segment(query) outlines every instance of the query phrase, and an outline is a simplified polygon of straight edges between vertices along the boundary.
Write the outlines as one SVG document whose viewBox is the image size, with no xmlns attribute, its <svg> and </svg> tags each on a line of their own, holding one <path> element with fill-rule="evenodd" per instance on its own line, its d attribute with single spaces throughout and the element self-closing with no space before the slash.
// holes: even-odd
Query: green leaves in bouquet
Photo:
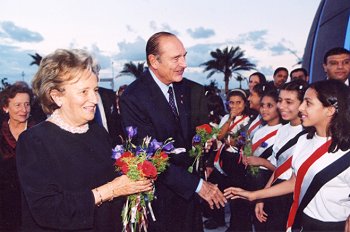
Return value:
<svg viewBox="0 0 350 232">
<path fill-rule="evenodd" d="M 192 148 L 189 152 L 189 156 L 194 158 L 194 160 L 192 164 L 188 169 L 189 172 L 192 173 L 194 168 L 193 168 L 196 162 L 199 162 L 199 160 L 202 156 L 207 141 L 212 138 L 215 138 L 219 132 L 219 128 L 212 127 L 208 124 L 204 124 L 197 127 L 196 128 L 196 135 L 193 137 L 192 142 Z"/>
</svg>

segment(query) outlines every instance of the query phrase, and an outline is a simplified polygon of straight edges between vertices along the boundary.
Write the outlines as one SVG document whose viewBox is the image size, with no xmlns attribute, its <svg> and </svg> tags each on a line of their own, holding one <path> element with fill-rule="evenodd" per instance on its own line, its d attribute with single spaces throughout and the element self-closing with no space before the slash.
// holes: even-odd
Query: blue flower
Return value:
<svg viewBox="0 0 350 232">
<path fill-rule="evenodd" d="M 115 159 L 119 159 L 121 155 L 125 152 L 125 150 L 123 146 L 124 145 L 118 145 L 113 149 L 112 150 L 112 158 Z"/>
<path fill-rule="evenodd" d="M 245 140 L 241 137 L 236 141 L 236 145 L 239 147 L 245 145 Z"/>
<path fill-rule="evenodd" d="M 137 130 L 136 126 L 135 128 L 131 126 L 127 126 L 129 127 L 126 127 L 126 132 L 128 136 L 129 139 L 133 138 L 137 133 Z"/>
<path fill-rule="evenodd" d="M 163 150 L 168 151 L 172 151 L 174 148 L 173 141 L 167 143 L 163 146 Z"/>
<path fill-rule="evenodd" d="M 201 141 L 201 136 L 197 134 L 193 137 L 193 143 L 200 143 Z"/>
<path fill-rule="evenodd" d="M 245 138 L 246 137 L 246 133 L 247 132 L 243 131 L 240 133 L 241 136 Z"/>
<path fill-rule="evenodd" d="M 147 153 L 153 153 L 160 148 L 163 144 L 162 142 L 158 142 L 155 138 L 150 142 L 148 149 L 147 148 Z"/>
<path fill-rule="evenodd" d="M 137 146 L 135 150 L 135 155 L 138 156 L 142 153 L 146 152 L 145 151 L 141 146 Z"/>
<path fill-rule="evenodd" d="M 260 145 L 263 149 L 264 148 L 268 146 L 268 143 L 264 142 Z"/>
</svg>

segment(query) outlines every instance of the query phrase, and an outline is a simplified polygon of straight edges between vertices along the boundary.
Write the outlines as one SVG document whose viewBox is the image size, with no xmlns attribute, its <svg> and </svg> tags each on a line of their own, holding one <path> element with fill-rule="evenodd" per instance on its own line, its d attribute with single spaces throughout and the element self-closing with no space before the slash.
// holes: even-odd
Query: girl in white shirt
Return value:
<svg viewBox="0 0 350 232">
<path fill-rule="evenodd" d="M 273 147 L 273 153 L 270 161 L 279 171 L 275 172 L 267 183 L 265 188 L 269 187 L 273 184 L 279 183 L 289 179 L 292 175 L 292 171 L 290 165 L 286 168 L 284 164 L 291 156 L 297 140 L 303 133 L 303 128 L 301 124 L 301 119 L 299 115 L 299 107 L 303 100 L 304 94 L 308 86 L 307 82 L 300 80 L 296 80 L 285 84 L 281 87 L 278 100 L 277 106 L 283 120 L 289 122 L 278 129 Z M 288 217 L 290 207 L 293 200 L 293 193 L 282 196 L 266 199 L 257 203 L 255 207 L 255 215 L 260 224 L 261 231 L 285 231 L 286 222 Z"/>
<path fill-rule="evenodd" d="M 278 94 L 277 90 L 273 90 L 264 94 L 261 100 L 260 107 L 260 114 L 262 118 L 266 124 L 262 127 L 257 130 L 252 138 L 253 156 L 246 157 L 244 156 L 243 161 L 244 165 L 257 166 L 262 170 L 268 170 L 273 171 L 275 168 L 269 160 L 272 154 L 272 147 L 275 141 L 277 130 L 281 127 L 280 120 L 280 115 L 277 108 Z M 266 179 L 264 186 L 267 181 Z"/>
<path fill-rule="evenodd" d="M 274 84 L 271 82 L 265 82 L 267 83 L 259 84 L 255 85 L 251 90 L 250 88 L 250 94 L 248 98 L 249 106 L 250 109 L 259 113 L 255 118 L 251 117 L 251 119 L 249 123 L 248 130 L 247 130 L 249 138 L 253 138 L 255 132 L 262 126 L 263 126 L 263 120 L 260 114 L 260 107 L 261 99 L 266 92 L 275 89 Z"/>
<path fill-rule="evenodd" d="M 244 166 L 237 162 L 239 157 L 238 150 L 239 149 L 232 138 L 234 134 L 239 133 L 239 130 L 247 125 L 249 121 L 249 110 L 247 106 L 247 95 L 245 91 L 241 89 L 234 89 L 227 94 L 227 105 L 229 113 L 222 118 L 219 125 L 220 131 L 217 136 L 218 142 L 217 146 L 218 150 L 213 153 L 214 158 L 211 159 L 214 161 L 214 170 L 210 171 L 210 176 L 209 177 L 211 182 L 217 184 L 222 191 L 228 186 L 230 186 L 228 182 L 236 184 L 244 177 Z M 210 229 L 220 226 L 225 225 L 224 210 L 223 208 L 213 210 L 209 212 L 211 218 L 207 221 L 204 222 L 205 228 Z M 232 220 L 242 220 L 235 213 L 237 214 L 237 207 L 235 207 L 231 216 Z M 247 203 L 243 202 L 244 205 L 243 210 L 247 204 Z M 234 175 L 237 178 L 229 178 Z M 237 224 L 235 221 L 233 224 Z"/>
<path fill-rule="evenodd" d="M 243 162 L 247 167 L 248 172 L 246 177 L 247 187 L 251 190 L 255 190 L 263 188 L 271 176 L 272 172 L 275 168 L 270 161 L 272 153 L 272 148 L 275 141 L 278 128 L 280 128 L 282 124 L 280 122 L 280 115 L 277 108 L 278 97 L 278 93 L 276 89 L 268 91 L 264 94 L 261 100 L 260 105 L 260 114 L 265 123 L 265 125 L 257 130 L 254 134 L 252 141 L 252 156 L 247 156 L 243 155 Z M 264 230 L 261 227 L 261 223 L 256 220 L 253 220 L 253 223 L 256 231 Z M 251 219 L 255 219 L 254 212 L 254 205 L 250 206 Z"/>
<path fill-rule="evenodd" d="M 296 145 L 293 153 L 292 164 L 293 173 L 291 178 L 281 183 L 266 189 L 251 192 L 238 188 L 231 187 L 225 190 L 225 195 L 229 198 L 235 198 L 239 197 L 247 199 L 251 201 L 264 198 L 278 196 L 293 192 L 294 198 L 287 224 L 288 230 L 295 227 L 302 228 L 303 231 L 344 231 L 345 226 L 345 222 L 350 213 L 350 201 L 349 197 L 350 189 L 350 104 L 349 88 L 341 82 L 334 80 L 328 80 L 312 83 L 305 94 L 303 102 L 299 108 L 302 119 L 302 125 L 307 128 L 309 134 L 301 136 Z"/>
</svg>

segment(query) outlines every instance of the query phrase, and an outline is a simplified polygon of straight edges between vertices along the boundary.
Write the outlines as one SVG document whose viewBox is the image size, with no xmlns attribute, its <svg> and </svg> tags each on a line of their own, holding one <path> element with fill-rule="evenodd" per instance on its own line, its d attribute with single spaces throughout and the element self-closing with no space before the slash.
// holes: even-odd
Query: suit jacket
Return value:
<svg viewBox="0 0 350 232">
<path fill-rule="evenodd" d="M 207 99 L 205 96 L 205 92 L 204 87 L 200 84 L 191 80 L 184 78 L 183 81 L 187 87 L 188 88 L 190 89 L 191 105 L 191 117 L 190 121 L 191 121 L 190 125 L 191 125 L 190 129 L 191 131 L 195 131 L 195 127 L 199 125 L 204 124 L 209 122 L 209 113 Z"/>
<path fill-rule="evenodd" d="M 187 151 L 191 146 L 191 141 L 195 131 L 191 131 L 191 94 L 189 82 L 185 81 L 177 83 L 173 83 L 179 115 L 179 122 L 175 119 L 168 102 L 161 90 L 152 77 L 148 70 L 142 77 L 130 84 L 121 97 L 121 107 L 122 123 L 124 127 L 129 126 L 137 127 L 138 131 L 135 139 L 137 144 L 141 143 L 144 137 L 148 135 L 162 142 L 171 137 L 175 139 L 175 147 L 184 147 Z M 171 155 L 170 160 L 171 164 L 165 172 L 160 175 L 156 183 L 156 194 L 157 198 L 153 203 L 157 223 L 151 222 L 150 231 L 200 231 L 202 226 L 199 208 L 194 194 L 199 182 L 199 177 L 188 172 L 187 169 L 192 163 L 193 159 L 189 157 L 187 153 L 181 153 L 183 154 Z"/>
<path fill-rule="evenodd" d="M 108 130 L 110 137 L 112 145 L 114 146 L 117 144 L 121 144 L 123 139 L 119 136 L 124 136 L 124 131 L 121 126 L 121 121 L 120 116 L 117 111 L 116 108 L 116 93 L 112 90 L 100 87 L 99 88 L 99 95 L 100 95 L 105 114 Z M 96 121 L 92 121 L 93 124 Z"/>
</svg>

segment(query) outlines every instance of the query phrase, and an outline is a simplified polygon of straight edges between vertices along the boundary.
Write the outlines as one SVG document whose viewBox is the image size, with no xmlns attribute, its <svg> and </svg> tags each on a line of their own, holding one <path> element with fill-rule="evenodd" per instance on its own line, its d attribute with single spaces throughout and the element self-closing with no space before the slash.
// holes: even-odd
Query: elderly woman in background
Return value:
<svg viewBox="0 0 350 232">
<path fill-rule="evenodd" d="M 15 151 L 18 137 L 21 133 L 34 124 L 33 120 L 28 120 L 30 114 L 32 98 L 32 90 L 24 83 L 19 82 L 8 86 L 0 93 L 0 105 L 5 114 L 4 120 L 2 121 L 0 133 L 0 231 L 15 231 L 19 228 L 21 216 L 21 197 L 17 172 Z"/>
<path fill-rule="evenodd" d="M 116 177 L 111 156 L 111 147 L 106 130 L 96 124 L 89 125 L 88 122 L 94 118 L 98 94 L 97 78 L 92 67 L 93 61 L 92 56 L 83 56 L 75 50 L 61 50 L 56 51 L 43 59 L 33 81 L 33 90 L 38 97 L 45 113 L 52 114 L 48 119 L 27 131 L 20 136 L 17 148 L 17 157 L 18 173 L 24 196 L 24 201 L 22 205 L 22 231 L 31 231 L 71 230 L 78 231 L 121 231 L 121 211 L 123 204 L 123 196 L 152 189 L 152 183 L 148 180 L 132 182 L 126 175 Z"/>
</svg>

